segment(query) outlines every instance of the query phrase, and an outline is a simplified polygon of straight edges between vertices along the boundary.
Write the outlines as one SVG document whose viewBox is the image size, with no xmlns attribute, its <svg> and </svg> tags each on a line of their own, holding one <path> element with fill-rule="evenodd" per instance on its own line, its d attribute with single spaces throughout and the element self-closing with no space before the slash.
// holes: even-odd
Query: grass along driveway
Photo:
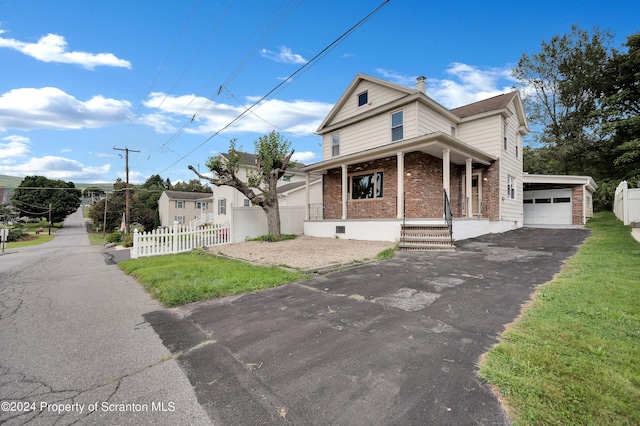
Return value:
<svg viewBox="0 0 640 426">
<path fill-rule="evenodd" d="M 226 259 L 199 251 L 187 253 L 127 260 L 118 264 L 123 271 L 139 280 L 147 291 L 166 307 L 174 307 L 197 301 L 261 290 L 306 279 L 307 275 L 298 271 L 286 270 L 279 267 L 257 266 L 242 261 Z"/>
<path fill-rule="evenodd" d="M 516 425 L 588 424 L 593 425 L 636 425 L 640 423 L 640 244 L 631 237 L 629 230 L 610 213 L 597 215 L 587 226 L 592 229 L 592 234 L 556 279 L 540 287 L 520 318 L 504 333 L 499 344 L 488 353 L 481 364 L 480 376 L 494 385 L 502 395 L 507 409 Z"/>
</svg>

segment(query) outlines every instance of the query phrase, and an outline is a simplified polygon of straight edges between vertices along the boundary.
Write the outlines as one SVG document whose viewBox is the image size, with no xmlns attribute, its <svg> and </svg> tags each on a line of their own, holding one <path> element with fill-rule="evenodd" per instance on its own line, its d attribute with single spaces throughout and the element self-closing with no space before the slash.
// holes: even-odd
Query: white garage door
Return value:
<svg viewBox="0 0 640 426">
<path fill-rule="evenodd" d="M 527 225 L 572 225 L 572 214 L 571 189 L 556 189 L 554 190 L 525 191 L 523 194 L 524 204 L 524 224 Z"/>
</svg>

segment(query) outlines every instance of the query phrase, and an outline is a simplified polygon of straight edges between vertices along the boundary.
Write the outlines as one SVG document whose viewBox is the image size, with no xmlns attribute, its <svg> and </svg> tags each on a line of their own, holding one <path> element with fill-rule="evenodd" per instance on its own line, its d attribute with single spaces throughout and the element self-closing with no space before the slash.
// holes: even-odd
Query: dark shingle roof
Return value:
<svg viewBox="0 0 640 426">
<path fill-rule="evenodd" d="M 164 191 L 171 200 L 199 200 L 203 199 L 212 198 L 214 194 L 210 193 L 187 192 L 177 191 Z"/>
<path fill-rule="evenodd" d="M 243 164 L 255 166 L 256 164 L 256 155 L 248 153 L 243 152 L 239 152 L 240 156 L 240 164 Z M 293 170 L 299 169 L 306 166 L 302 163 L 296 162 L 293 162 L 294 164 Z M 226 158 L 227 158 L 228 153 L 222 153 L 221 155 Z"/>
<path fill-rule="evenodd" d="M 467 105 L 450 110 L 450 112 L 462 118 L 487 112 L 506 108 L 509 103 L 516 96 L 517 92 L 515 91 L 509 93 L 503 94 Z"/>
</svg>

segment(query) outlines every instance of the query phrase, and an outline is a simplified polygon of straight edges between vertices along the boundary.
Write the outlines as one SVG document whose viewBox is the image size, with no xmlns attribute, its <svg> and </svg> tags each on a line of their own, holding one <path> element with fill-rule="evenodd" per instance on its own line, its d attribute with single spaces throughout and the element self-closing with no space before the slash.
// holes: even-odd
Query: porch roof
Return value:
<svg viewBox="0 0 640 426">
<path fill-rule="evenodd" d="M 489 165 L 497 158 L 489 154 L 442 132 L 435 132 L 417 137 L 346 155 L 336 157 L 320 162 L 309 165 L 300 170 L 304 172 L 320 172 L 339 167 L 343 164 L 354 164 L 395 155 L 399 152 L 406 153 L 416 151 L 420 151 L 438 158 L 443 158 L 443 149 L 450 148 L 450 162 L 459 165 L 464 165 L 467 158 L 472 158 L 472 162 Z"/>
</svg>

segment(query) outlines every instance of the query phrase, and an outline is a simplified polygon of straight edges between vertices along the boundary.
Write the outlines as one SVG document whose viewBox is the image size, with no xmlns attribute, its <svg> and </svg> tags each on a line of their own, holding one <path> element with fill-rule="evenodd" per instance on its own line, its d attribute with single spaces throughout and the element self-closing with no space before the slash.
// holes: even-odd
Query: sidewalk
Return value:
<svg viewBox="0 0 640 426">
<path fill-rule="evenodd" d="M 639 242 L 640 242 L 640 228 L 632 228 L 632 232 L 631 232 L 633 237 Z"/>
</svg>

